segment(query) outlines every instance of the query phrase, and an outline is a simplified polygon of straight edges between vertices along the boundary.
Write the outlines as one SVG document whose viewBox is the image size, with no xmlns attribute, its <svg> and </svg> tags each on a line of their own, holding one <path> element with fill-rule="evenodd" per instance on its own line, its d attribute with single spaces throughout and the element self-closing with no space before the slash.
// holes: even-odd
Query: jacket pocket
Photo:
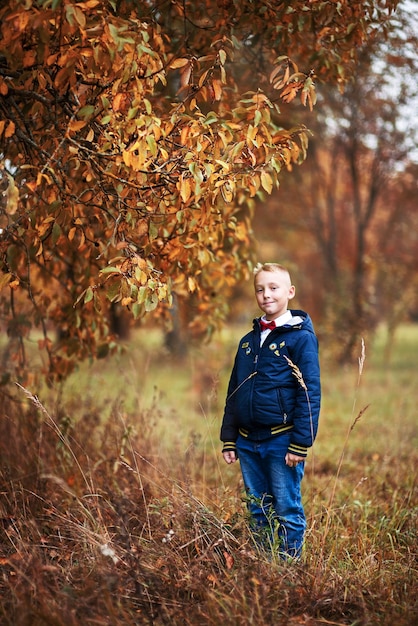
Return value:
<svg viewBox="0 0 418 626">
<path fill-rule="evenodd" d="M 279 407 L 283 417 L 283 423 L 285 424 L 287 423 L 288 415 L 286 409 L 286 408 L 282 394 L 280 388 L 277 388 L 277 396 Z"/>
</svg>

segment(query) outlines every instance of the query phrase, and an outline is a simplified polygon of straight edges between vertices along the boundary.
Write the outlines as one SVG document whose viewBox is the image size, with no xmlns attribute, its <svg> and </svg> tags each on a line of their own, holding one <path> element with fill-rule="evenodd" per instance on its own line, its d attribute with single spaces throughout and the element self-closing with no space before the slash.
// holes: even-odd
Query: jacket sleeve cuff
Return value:
<svg viewBox="0 0 418 626">
<path fill-rule="evenodd" d="M 288 452 L 295 455 L 302 457 L 306 457 L 308 452 L 308 448 L 304 446 L 294 443 L 290 443 L 288 447 Z"/>
<path fill-rule="evenodd" d="M 232 451 L 236 452 L 236 444 L 235 442 L 227 441 L 225 442 L 223 442 L 222 454 L 224 452 Z"/>
</svg>

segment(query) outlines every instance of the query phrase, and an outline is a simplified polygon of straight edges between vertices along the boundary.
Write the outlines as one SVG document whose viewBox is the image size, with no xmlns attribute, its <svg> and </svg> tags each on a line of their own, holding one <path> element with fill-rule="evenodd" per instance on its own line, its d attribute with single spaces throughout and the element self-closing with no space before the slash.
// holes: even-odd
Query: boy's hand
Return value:
<svg viewBox="0 0 418 626">
<path fill-rule="evenodd" d="M 288 452 L 285 457 L 285 463 L 290 467 L 294 467 L 299 463 L 303 462 L 306 459 L 303 457 L 301 457 L 294 454 Z"/>
<path fill-rule="evenodd" d="M 226 451 L 222 453 L 224 459 L 227 464 L 229 464 L 233 463 L 237 460 L 236 453 L 233 451 Z"/>
</svg>

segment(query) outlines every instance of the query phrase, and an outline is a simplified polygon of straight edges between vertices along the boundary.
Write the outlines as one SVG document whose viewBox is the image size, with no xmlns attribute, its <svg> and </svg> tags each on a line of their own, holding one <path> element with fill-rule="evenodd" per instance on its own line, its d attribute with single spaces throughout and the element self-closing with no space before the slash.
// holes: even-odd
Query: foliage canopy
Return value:
<svg viewBox="0 0 418 626">
<path fill-rule="evenodd" d="M 38 347 L 46 352 L 45 368 L 53 379 L 67 376 L 73 359 L 106 351 L 111 341 L 108 325 L 108 307 L 116 303 L 129 309 L 136 320 L 155 309 L 162 316 L 171 304 L 173 292 L 180 297 L 198 294 L 194 333 L 205 334 L 221 315 L 224 291 L 248 274 L 251 264 L 251 221 L 256 199 L 278 187 L 280 174 L 306 158 L 308 129 L 284 123 L 279 103 L 315 105 L 315 79 L 344 86 L 354 69 L 357 48 L 377 27 L 381 29 L 397 1 L 329 0 L 282 2 L 240 0 L 172 1 L 40 0 L 8 1 L 0 11 L 0 151 L 2 155 L 1 183 L 4 195 L 0 218 L 0 305 L 10 336 L 17 338 L 16 367 L 21 373 L 25 367 L 24 339 L 35 326 L 43 331 Z M 49 329 L 59 327 L 62 343 L 52 344 Z"/>
</svg>

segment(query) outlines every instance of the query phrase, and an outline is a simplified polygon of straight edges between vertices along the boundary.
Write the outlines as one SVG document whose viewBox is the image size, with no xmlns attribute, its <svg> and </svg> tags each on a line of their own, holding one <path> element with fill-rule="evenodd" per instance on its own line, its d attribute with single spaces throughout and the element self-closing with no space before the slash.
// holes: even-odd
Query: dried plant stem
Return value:
<svg viewBox="0 0 418 626">
<path fill-rule="evenodd" d="M 314 434 L 312 414 L 311 405 L 309 395 L 308 388 L 303 378 L 302 373 L 297 365 L 293 363 L 291 359 L 284 355 L 284 357 L 288 363 L 292 370 L 293 375 L 295 376 L 301 387 L 304 390 L 309 410 L 310 424 L 310 429 L 311 441 L 314 442 Z M 312 465 L 311 463 L 312 471 L 312 475 L 314 475 L 314 458 L 312 455 Z"/>
<path fill-rule="evenodd" d="M 133 445 L 131 438 L 128 434 L 127 439 L 132 457 L 134 461 L 135 467 L 135 471 L 134 473 L 138 482 L 140 490 L 144 504 L 144 509 L 146 513 L 147 525 L 147 529 L 150 540 L 152 536 L 151 525 L 148 510 L 148 505 L 145 494 L 145 490 L 143 484 L 142 479 Z M 122 415 L 118 414 L 123 424 L 125 429 L 125 433 L 129 432 L 123 419 Z"/>
<path fill-rule="evenodd" d="M 337 466 L 337 468 L 330 496 L 328 502 L 324 529 L 322 535 L 321 543 L 317 563 L 317 571 L 315 577 L 317 580 L 318 573 L 323 564 L 325 547 L 326 540 L 330 530 L 332 515 L 333 505 L 335 498 L 338 483 L 343 462 L 348 445 L 349 438 L 352 431 L 370 405 L 366 405 L 363 409 L 361 409 L 355 418 L 350 424 L 347 430 L 344 442 Z M 358 376 L 356 389 L 358 389 L 363 371 L 365 359 L 365 344 L 362 338 L 361 347 L 361 354 L 358 361 Z M 355 407 L 357 398 L 355 394 L 353 405 L 353 414 Z"/>
<path fill-rule="evenodd" d="M 37 396 L 33 394 L 23 386 L 16 382 L 16 385 L 23 391 L 26 396 L 46 417 L 48 421 L 46 423 L 51 427 L 70 454 L 74 461 L 88 489 L 91 493 L 94 491 L 88 480 L 86 475 L 82 468 L 78 459 L 68 441 L 67 437 L 64 435 L 56 422 L 43 405 Z"/>
</svg>

